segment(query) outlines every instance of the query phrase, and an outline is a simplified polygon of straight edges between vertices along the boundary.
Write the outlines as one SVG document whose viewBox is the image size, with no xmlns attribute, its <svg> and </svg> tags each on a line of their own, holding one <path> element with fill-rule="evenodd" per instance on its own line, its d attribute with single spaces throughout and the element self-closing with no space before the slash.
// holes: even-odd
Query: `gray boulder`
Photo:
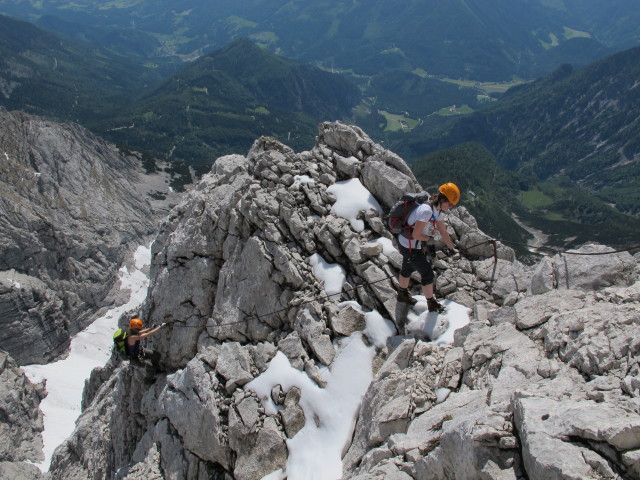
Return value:
<svg viewBox="0 0 640 480">
<path fill-rule="evenodd" d="M 531 281 L 530 290 L 532 294 L 540 294 L 556 288 L 592 290 L 598 290 L 612 285 L 627 286 L 631 283 L 636 265 L 635 259 L 627 252 L 614 252 L 613 248 L 595 244 L 584 246 L 576 250 L 570 250 L 565 254 L 559 254 L 540 263 Z"/>
<path fill-rule="evenodd" d="M 514 400 L 514 419 L 522 440 L 524 465 L 530 477 L 555 479 L 582 478 L 626 478 L 619 473 L 627 472 L 627 466 L 619 459 L 625 452 L 637 450 L 640 446 L 640 417 L 619 407 L 591 402 L 569 401 L 559 401 L 546 398 L 525 397 Z"/>
</svg>

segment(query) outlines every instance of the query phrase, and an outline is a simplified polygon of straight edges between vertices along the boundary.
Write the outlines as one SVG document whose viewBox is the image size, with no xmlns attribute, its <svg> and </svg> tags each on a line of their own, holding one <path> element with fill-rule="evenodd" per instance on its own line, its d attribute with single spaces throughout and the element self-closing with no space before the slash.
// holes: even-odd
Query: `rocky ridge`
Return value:
<svg viewBox="0 0 640 480">
<path fill-rule="evenodd" d="M 0 478 L 14 479 L 23 478 L 39 478 L 40 470 L 29 462 L 43 459 L 41 434 L 43 429 L 43 421 L 39 406 L 41 400 L 45 394 L 41 385 L 33 385 L 29 382 L 24 373 L 7 353 L 0 351 L 0 405 L 2 413 L 0 420 Z"/>
<path fill-rule="evenodd" d="M 400 260 L 398 253 L 385 254 L 377 238 L 388 236 L 378 211 L 363 211 L 358 226 L 332 212 L 335 198 L 327 189 L 339 181 L 358 179 L 386 210 L 402 193 L 420 188 L 403 159 L 372 142 L 360 129 L 337 123 L 321 124 L 317 144 L 311 151 L 297 153 L 273 139 L 259 138 L 247 155 L 224 156 L 166 219 L 152 249 L 151 286 L 142 312 L 149 324 L 170 323 L 149 342 L 162 353 L 165 372 L 150 386 L 144 385 L 141 370 L 113 359 L 104 369 L 95 372 L 85 392 L 84 409 L 73 436 L 55 452 L 50 474 L 53 479 L 115 478 L 258 479 L 286 465 L 288 440 L 306 423 L 296 389 L 271 391 L 273 400 L 283 408 L 275 415 L 268 415 L 253 391 L 242 387 L 262 373 L 279 350 L 296 367 L 322 386 L 320 366 L 333 364 L 336 338 L 363 328 L 362 312 L 337 305 L 343 300 L 354 300 L 365 310 L 376 310 L 401 325 L 407 308 L 395 301 L 395 280 Z M 510 249 L 486 237 L 463 206 L 448 214 L 449 231 L 460 247 L 461 256 L 436 258 L 438 294 L 473 309 L 471 324 L 457 331 L 453 345 L 438 345 L 425 339 L 399 336 L 376 352 L 373 381 L 364 396 L 351 442 L 345 450 L 343 478 L 418 479 L 468 478 L 499 479 L 640 478 L 640 288 L 637 256 L 596 245 L 546 259 L 531 268 L 518 262 Z M 326 295 L 308 260 L 313 253 L 344 268 L 346 279 L 340 300 Z"/>
<path fill-rule="evenodd" d="M 160 175 L 145 175 L 133 153 L 126 157 L 114 147 L 77 125 L 61 124 L 19 112 L 10 112 L 0 109 L 0 326 L 0 478 L 39 478 L 40 471 L 32 462 L 43 461 L 41 432 L 44 426 L 38 404 L 46 394 L 45 385 L 32 385 L 18 366 L 33 363 L 46 363 L 66 354 L 71 337 L 90 323 L 106 308 L 119 302 L 118 270 L 129 253 L 148 241 L 167 202 L 148 201 L 150 188 L 158 188 L 163 182 Z"/>
<path fill-rule="evenodd" d="M 86 326 L 95 312 L 115 301 L 108 296 L 126 252 L 145 242 L 156 230 L 157 217 L 145 196 L 138 193 L 143 170 L 134 158 L 125 156 L 113 146 L 75 124 L 61 124 L 19 112 L 9 112 L 0 108 L 0 246 L 0 315 L 3 327 L 0 331 L 0 348 L 8 352 L 20 364 L 47 362 L 65 353 L 70 337 Z"/>
</svg>

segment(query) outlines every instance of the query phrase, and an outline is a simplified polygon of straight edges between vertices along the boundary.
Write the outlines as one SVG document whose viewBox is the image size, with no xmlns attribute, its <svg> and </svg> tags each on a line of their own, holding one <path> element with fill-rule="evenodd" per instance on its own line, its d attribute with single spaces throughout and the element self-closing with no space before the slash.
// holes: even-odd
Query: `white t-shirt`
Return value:
<svg viewBox="0 0 640 480">
<path fill-rule="evenodd" d="M 436 221 L 441 221 L 444 217 L 442 210 L 432 208 L 431 204 L 426 203 L 418 206 L 409 216 L 406 224 L 413 225 L 418 221 L 426 222 L 426 225 L 423 234 L 430 237 L 434 237 L 436 230 Z M 411 246 L 409 239 L 402 235 L 398 235 L 398 240 L 400 244 L 407 248 L 420 248 L 421 244 L 420 240 L 411 240 Z"/>
</svg>

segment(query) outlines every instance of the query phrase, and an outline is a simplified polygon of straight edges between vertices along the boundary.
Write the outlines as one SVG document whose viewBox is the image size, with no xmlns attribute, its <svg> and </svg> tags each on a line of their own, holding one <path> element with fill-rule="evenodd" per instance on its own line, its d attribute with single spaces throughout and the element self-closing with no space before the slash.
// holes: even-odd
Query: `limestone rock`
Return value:
<svg viewBox="0 0 640 480">
<path fill-rule="evenodd" d="M 616 478 L 616 474 L 609 465 L 613 464 L 626 470 L 625 466 L 618 462 L 618 453 L 637 449 L 640 445 L 640 416 L 609 405 L 599 405 L 592 402 L 559 402 L 551 399 L 531 397 L 517 399 L 514 405 L 514 419 L 523 440 L 523 461 L 526 469 L 533 478 L 587 478 L 596 476 Z"/>
<path fill-rule="evenodd" d="M 24 373 L 20 370 L 15 362 L 6 352 L 0 351 L 0 413 L 0 462 L 17 462 L 28 461 L 35 462 L 44 460 L 42 439 L 40 435 L 43 429 L 43 421 L 39 406 L 43 393 L 27 379 Z M 30 470 L 17 465 L 11 467 L 5 464 L 4 469 L 13 469 L 26 471 Z"/>
<path fill-rule="evenodd" d="M 167 386 L 160 395 L 158 399 L 159 407 L 159 414 L 167 418 L 182 440 L 183 446 L 202 460 L 216 463 L 223 467 L 228 467 L 228 454 L 224 443 L 218 402 L 213 392 L 216 388 L 217 379 L 208 372 L 208 368 L 200 361 L 194 358 L 185 369 L 167 377 Z"/>
<path fill-rule="evenodd" d="M 366 326 L 364 313 L 359 309 L 357 309 L 350 305 L 346 305 L 345 307 L 339 309 L 337 313 L 330 318 L 331 326 L 334 332 L 340 335 L 348 336 L 355 332 L 364 330 Z"/>
<path fill-rule="evenodd" d="M 0 347 L 8 352 L 19 364 L 44 363 L 62 355 L 68 346 L 70 337 L 89 324 L 93 312 L 113 301 L 107 296 L 118 277 L 117 273 L 128 250 L 143 244 L 155 228 L 153 207 L 139 191 L 144 174 L 138 159 L 120 153 L 116 148 L 77 125 L 57 123 L 16 111 L 8 112 L 0 107 L 0 145 L 3 157 L 0 167 L 0 258 L 0 313 L 3 323 L 0 335 Z"/>
<path fill-rule="evenodd" d="M 284 402 L 284 409 L 280 412 L 287 437 L 292 438 L 305 426 L 305 417 L 303 409 L 299 406 L 301 395 L 300 391 L 296 386 L 287 392 Z"/>
<path fill-rule="evenodd" d="M 225 387 L 229 393 L 233 392 L 237 387 L 240 387 L 254 378 L 251 372 L 251 358 L 249 354 L 239 343 L 233 342 L 222 344 L 221 350 L 216 365 L 216 372 L 226 379 Z"/>
<path fill-rule="evenodd" d="M 240 480 L 246 479 L 257 480 L 278 469 L 283 467 L 287 456 L 287 450 L 283 439 L 279 433 L 272 429 L 261 429 L 257 437 L 253 449 L 238 457 L 234 473 L 234 477 Z"/>
<path fill-rule="evenodd" d="M 15 463 L 11 462 L 0 461 L 0 478 L 15 480 L 38 480 L 43 478 L 41 471 L 35 465 L 24 462 L 19 462 Z"/>
<path fill-rule="evenodd" d="M 524 330 L 542 325 L 552 317 L 557 314 L 563 311 L 574 310 L 578 310 L 585 307 L 587 302 L 585 293 L 577 290 L 556 290 L 543 295 L 526 296 L 514 305 L 516 314 L 516 324 L 518 328 Z"/>
<path fill-rule="evenodd" d="M 376 144 L 357 127 L 327 122 L 320 125 L 317 144 L 310 151 L 297 153 L 273 138 L 261 137 L 246 154 L 219 158 L 213 168 L 166 218 L 154 243 L 149 292 L 141 313 L 152 324 L 168 322 L 168 328 L 153 338 L 153 348 L 163 352 L 163 373 L 143 388 L 142 373 L 124 364 L 107 367 L 88 384 L 85 409 L 71 438 L 55 452 L 51 479 L 110 478 L 157 478 L 260 478 L 286 466 L 289 446 L 311 419 L 305 417 L 303 392 L 284 382 L 267 391 L 268 408 L 244 385 L 264 372 L 278 351 L 283 352 L 298 376 L 327 388 L 326 368 L 331 369 L 344 343 L 342 337 L 366 328 L 365 315 L 374 310 L 400 327 L 409 307 L 395 301 L 400 256 L 379 239 L 390 239 L 377 210 L 360 211 L 361 230 L 333 210 L 336 197 L 327 190 L 336 181 L 357 177 L 383 206 L 396 199 L 398 189 L 420 190 L 408 166 L 396 155 Z M 548 478 L 638 478 L 638 402 L 640 398 L 638 257 L 615 254 L 616 276 L 602 265 L 600 255 L 568 260 L 569 288 L 557 267 L 558 259 L 544 259 L 534 267 L 520 263 L 511 249 L 485 235 L 462 205 L 446 216 L 450 234 L 459 242 L 460 254 L 448 259 L 436 252 L 436 296 L 461 302 L 475 312 L 471 323 L 455 332 L 454 345 L 438 345 L 413 335 L 391 337 L 388 341 L 370 338 L 374 375 L 358 411 L 351 442 L 343 448 L 343 478 L 497 479 Z M 340 293 L 328 297 L 322 277 L 310 262 L 315 253 L 340 270 L 346 280 Z M 609 255 L 607 248 L 592 246 L 583 251 Z M 572 458 L 561 464 L 562 453 Z"/>
<path fill-rule="evenodd" d="M 631 281 L 636 262 L 628 252 L 613 253 L 613 249 L 600 245 L 586 245 L 577 250 L 570 250 L 567 254 L 557 255 L 541 263 L 532 280 L 531 287 L 531 293 L 536 294 L 543 293 L 553 288 L 579 289 L 586 290 L 597 290 L 612 285 L 627 286 Z"/>
</svg>

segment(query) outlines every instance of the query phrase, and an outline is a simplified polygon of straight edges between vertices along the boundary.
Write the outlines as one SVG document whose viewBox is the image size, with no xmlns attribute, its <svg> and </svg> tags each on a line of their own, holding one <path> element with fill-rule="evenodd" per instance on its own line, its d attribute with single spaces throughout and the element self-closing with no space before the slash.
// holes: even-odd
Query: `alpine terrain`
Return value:
<svg viewBox="0 0 640 480">
<path fill-rule="evenodd" d="M 461 478 L 640 478 L 640 356 L 638 304 L 640 297 L 638 256 L 594 244 L 543 259 L 532 267 L 518 262 L 512 250 L 483 233 L 463 205 L 452 211 L 445 222 L 460 251 L 446 258 L 435 241 L 436 293 L 448 309 L 442 314 L 429 313 L 421 300 L 414 308 L 396 301 L 396 280 L 400 259 L 381 218 L 402 192 L 421 188 L 403 159 L 371 140 L 362 130 L 339 123 L 322 123 L 315 148 L 298 153 L 269 137 L 258 138 L 247 154 L 218 157 L 212 169 L 165 218 L 151 248 L 150 285 L 143 307 L 121 316 L 121 324 L 138 315 L 149 325 L 167 324 L 146 342 L 162 355 L 161 371 L 148 383 L 144 371 L 114 354 L 106 366 L 93 372 L 83 395 L 83 409 L 73 434 L 55 451 L 49 474 L 53 479 L 120 478 L 134 479 L 273 478 L 408 478 L 423 479 Z M 2 468 L 31 479 L 40 475 L 23 460 L 37 460 L 37 440 L 28 455 L 11 452 Z M 46 386 L 36 390 L 22 379 L 19 391 L 31 409 L 22 422 L 37 436 L 39 418 L 33 409 Z M 21 378 L 14 364 L 8 359 L 2 378 Z"/>
<path fill-rule="evenodd" d="M 349 2 L 278 0 L 175 0 L 65 1 L 0 0 L 0 479 L 23 480 L 560 480 L 593 479 L 640 480 L 640 95 L 640 13 L 636 0 L 374 0 Z M 400 249 L 386 222 L 391 209 L 406 192 L 434 194 L 434 234 L 423 248 Z M 399 276 L 407 254 L 433 265 L 433 300 L 428 275 Z"/>
</svg>

